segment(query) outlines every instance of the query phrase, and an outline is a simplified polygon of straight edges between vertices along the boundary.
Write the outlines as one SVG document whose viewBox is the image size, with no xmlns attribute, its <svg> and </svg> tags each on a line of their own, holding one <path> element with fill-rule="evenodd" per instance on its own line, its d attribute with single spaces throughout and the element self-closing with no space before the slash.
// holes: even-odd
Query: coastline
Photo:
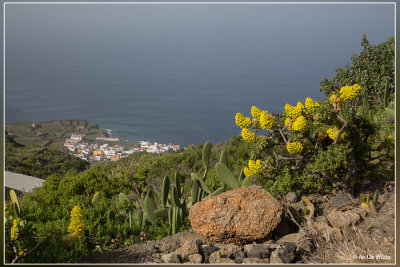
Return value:
<svg viewBox="0 0 400 267">
<path fill-rule="evenodd" d="M 160 144 L 157 142 L 152 143 L 148 141 L 135 141 L 123 140 L 119 137 L 114 135 L 112 129 L 102 128 L 96 123 L 85 120 L 52 120 L 50 121 L 32 121 L 16 123 L 9 123 L 5 125 L 5 131 L 17 142 L 29 147 L 47 147 L 63 151 L 80 158 L 92 162 L 104 160 L 111 161 L 117 161 L 132 154 L 140 152 L 144 152 L 160 154 L 179 151 L 181 149 L 180 145 L 170 144 Z"/>
</svg>

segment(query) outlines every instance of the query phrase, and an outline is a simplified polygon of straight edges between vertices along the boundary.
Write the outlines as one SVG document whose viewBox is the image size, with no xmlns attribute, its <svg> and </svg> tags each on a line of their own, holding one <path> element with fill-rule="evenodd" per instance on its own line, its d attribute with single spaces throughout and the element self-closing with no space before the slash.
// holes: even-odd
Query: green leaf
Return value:
<svg viewBox="0 0 400 267">
<path fill-rule="evenodd" d="M 246 177 L 244 173 L 244 166 L 241 170 L 240 174 L 238 178 L 239 183 L 240 182 Z"/>
<path fill-rule="evenodd" d="M 123 193 L 121 192 L 119 195 L 119 201 L 122 202 L 126 201 L 129 202 L 129 198 Z"/>
<path fill-rule="evenodd" d="M 16 194 L 14 190 L 12 188 L 9 192 L 10 197 L 12 202 L 16 208 L 17 213 L 18 217 L 20 213 L 20 206 L 17 195 Z"/>
<path fill-rule="evenodd" d="M 202 153 L 203 168 L 208 169 L 208 167 L 211 155 L 211 144 L 208 140 L 204 145 Z"/>
<path fill-rule="evenodd" d="M 160 217 L 164 219 L 167 219 L 168 217 L 168 212 L 170 208 L 160 208 L 162 209 L 158 209 L 153 212 L 157 215 L 156 216 Z"/>
<path fill-rule="evenodd" d="M 226 151 L 222 151 L 220 158 L 220 162 L 226 165 L 227 167 L 228 165 L 228 160 L 227 153 Z"/>
<path fill-rule="evenodd" d="M 219 195 L 219 194 L 224 192 L 225 190 L 223 186 L 217 189 L 208 196 L 207 195 L 206 199 L 209 198 L 213 197 L 214 196 Z"/>
<path fill-rule="evenodd" d="M 164 208 L 166 207 L 169 191 L 170 184 L 170 180 L 168 176 L 169 175 L 166 175 L 163 181 L 162 188 L 162 208 Z"/>
<path fill-rule="evenodd" d="M 144 204 L 145 212 L 150 220 L 152 222 L 153 222 L 157 221 L 157 217 L 154 212 L 156 209 L 155 205 L 149 195 L 148 193 L 145 198 Z"/>
<path fill-rule="evenodd" d="M 197 199 L 198 195 L 199 187 L 199 183 L 197 179 L 193 179 L 192 184 L 191 191 L 192 205 L 193 205 L 199 200 Z"/>
<path fill-rule="evenodd" d="M 92 199 L 92 204 L 94 204 L 99 200 L 100 196 L 100 192 L 96 192 L 93 198 Z"/>
<path fill-rule="evenodd" d="M 168 210 L 168 214 L 169 230 L 169 235 L 172 235 L 173 221 L 173 208 L 169 208 Z"/>
<path fill-rule="evenodd" d="M 145 212 L 143 213 L 142 214 L 142 221 L 140 227 L 141 228 L 143 228 L 145 226 L 146 220 L 150 219 L 149 218 L 147 213 Z"/>
<path fill-rule="evenodd" d="M 178 220 L 178 208 L 174 207 L 171 209 L 173 209 L 172 216 L 172 233 L 173 235 L 176 234 L 178 227 L 177 228 Z"/>
<path fill-rule="evenodd" d="M 172 193 L 173 199 L 172 199 L 174 202 L 175 206 L 180 207 L 178 208 L 183 208 L 183 206 L 181 202 L 180 201 L 177 190 L 175 186 L 173 186 L 172 189 Z"/>
<path fill-rule="evenodd" d="M 240 185 L 238 181 L 234 175 L 232 173 L 226 166 L 226 165 L 220 162 L 218 162 L 215 166 L 216 172 L 222 182 L 232 189 L 235 189 L 240 187 Z"/>
<path fill-rule="evenodd" d="M 177 190 L 178 196 L 178 198 L 181 198 L 181 183 L 179 175 L 177 171 L 175 173 L 175 185 Z"/>
<path fill-rule="evenodd" d="M 198 183 L 199 181 L 201 187 L 207 194 L 211 194 L 211 190 L 210 189 L 205 183 L 197 174 L 193 173 L 191 173 L 191 178 L 194 180 L 198 180 Z"/>
<path fill-rule="evenodd" d="M 243 180 L 242 185 L 242 187 L 248 187 L 252 185 L 253 184 L 250 176 L 248 177 L 247 177 Z"/>
</svg>

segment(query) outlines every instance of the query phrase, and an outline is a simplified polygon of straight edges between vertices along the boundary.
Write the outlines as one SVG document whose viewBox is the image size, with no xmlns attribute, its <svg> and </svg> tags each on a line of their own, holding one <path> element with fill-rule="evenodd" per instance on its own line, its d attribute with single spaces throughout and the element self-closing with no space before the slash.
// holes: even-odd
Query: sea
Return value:
<svg viewBox="0 0 400 267">
<path fill-rule="evenodd" d="M 24 4 L 5 4 L 5 123 L 15 122 L 78 119 L 95 122 L 112 136 L 131 141 L 144 140 L 161 143 L 173 143 L 182 145 L 223 142 L 240 133 L 240 128 L 235 125 L 234 115 L 239 112 L 248 116 L 253 105 L 270 112 L 282 112 L 286 103 L 294 105 L 308 97 L 318 100 L 325 98 L 319 87 L 322 76 L 331 78 L 337 67 L 345 67 L 354 53 L 360 53 L 362 36 L 365 32 L 370 43 L 377 44 L 394 35 L 395 25 L 394 4 L 234 4 L 39 4 L 28 3 Z"/>
</svg>

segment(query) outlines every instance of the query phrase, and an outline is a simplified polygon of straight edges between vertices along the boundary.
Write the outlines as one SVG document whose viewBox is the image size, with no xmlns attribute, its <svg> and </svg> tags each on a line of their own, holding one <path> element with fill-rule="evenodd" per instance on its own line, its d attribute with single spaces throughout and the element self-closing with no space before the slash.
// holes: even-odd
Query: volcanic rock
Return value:
<svg viewBox="0 0 400 267">
<path fill-rule="evenodd" d="M 282 209 L 281 205 L 272 197 L 272 195 L 260 187 L 254 186 L 240 188 L 222 193 L 211 198 L 199 202 L 192 206 L 189 213 L 189 219 L 194 231 L 212 241 L 224 243 L 232 243 L 241 244 L 259 240 L 265 240 L 269 238 L 271 233 L 279 223 L 281 219 Z"/>
<path fill-rule="evenodd" d="M 202 255 L 200 254 L 191 254 L 193 255 L 189 255 L 189 262 L 192 263 L 197 264 L 202 263 Z"/>
<path fill-rule="evenodd" d="M 286 263 L 291 263 L 294 259 L 296 255 L 295 256 L 296 246 L 294 243 L 286 243 L 283 248 L 282 252 L 280 254 L 280 258 Z"/>
<path fill-rule="evenodd" d="M 187 240 L 181 245 L 182 246 L 175 251 L 175 252 L 180 255 L 181 255 L 182 259 L 185 261 L 188 257 L 190 255 L 199 253 L 199 248 L 202 242 L 199 240 L 194 241 L 192 240 Z"/>
<path fill-rule="evenodd" d="M 233 259 L 235 258 L 235 254 L 239 251 L 239 247 L 233 244 L 221 244 L 219 245 L 220 249 L 219 252 L 220 252 L 222 257 L 225 258 L 229 258 Z"/>
<path fill-rule="evenodd" d="M 256 257 L 262 259 L 263 259 L 267 258 L 270 254 L 268 247 L 260 245 L 257 245 L 249 249 L 247 253 L 246 252 L 247 257 L 251 258 Z"/>
<path fill-rule="evenodd" d="M 290 203 L 295 203 L 297 200 L 297 196 L 295 192 L 290 192 L 286 194 L 285 199 Z"/>
<path fill-rule="evenodd" d="M 280 258 L 279 251 L 280 250 L 275 250 L 271 253 L 270 258 L 270 263 L 273 264 L 281 264 L 285 262 Z"/>
<path fill-rule="evenodd" d="M 246 257 L 245 253 L 242 251 L 238 251 L 235 256 L 235 263 L 237 264 L 241 264 L 242 262 Z"/>
<path fill-rule="evenodd" d="M 216 252 L 211 253 L 209 257 L 209 262 L 212 263 L 217 263 L 222 257 L 221 253 L 220 251 L 216 251 Z"/>
<path fill-rule="evenodd" d="M 174 252 L 168 254 L 166 254 L 162 256 L 162 260 L 166 263 L 170 264 L 181 263 L 180 258 L 178 254 Z"/>
<path fill-rule="evenodd" d="M 210 255 L 214 252 L 219 250 L 221 248 L 215 247 L 217 246 L 207 245 L 203 245 L 201 246 L 200 246 L 199 250 L 202 255 L 204 259 L 204 263 L 210 263 L 209 260 Z"/>
</svg>

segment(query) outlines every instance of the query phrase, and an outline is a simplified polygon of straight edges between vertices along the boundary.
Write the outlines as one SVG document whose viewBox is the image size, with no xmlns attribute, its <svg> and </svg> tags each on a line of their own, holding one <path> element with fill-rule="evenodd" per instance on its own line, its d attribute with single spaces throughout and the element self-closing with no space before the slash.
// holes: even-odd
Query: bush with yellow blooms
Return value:
<svg viewBox="0 0 400 267">
<path fill-rule="evenodd" d="M 69 232 L 69 237 L 74 238 L 83 238 L 84 236 L 85 225 L 81 209 L 79 206 L 75 206 L 72 210 L 70 215 L 71 219 L 70 223 L 67 229 L 68 234 Z"/>
<path fill-rule="evenodd" d="M 393 123 L 383 123 L 382 119 L 388 114 L 388 108 L 371 107 L 366 97 L 368 88 L 364 87 L 362 82 L 357 82 L 350 84 L 345 84 L 329 92 L 326 99 L 319 101 L 307 97 L 304 102 L 298 101 L 296 106 L 286 103 L 282 113 L 272 113 L 255 106 L 251 107 L 251 117 L 246 117 L 240 113 L 235 116 L 236 125 L 242 128 L 241 136 L 247 142 L 252 143 L 248 166 L 244 166 L 245 177 L 255 175 L 264 182 L 265 188 L 274 193 L 286 193 L 291 190 L 300 193 L 305 193 L 329 191 L 336 187 L 351 192 L 356 185 L 365 179 L 369 179 L 374 172 L 373 159 L 378 158 L 384 161 L 393 158 Z M 384 154 L 380 155 L 384 149 Z"/>
<path fill-rule="evenodd" d="M 5 202 L 4 210 L 5 240 L 5 255 L 9 262 L 14 263 L 19 263 L 23 259 L 25 260 L 28 256 L 39 248 L 45 241 L 44 237 L 37 236 L 36 230 L 31 222 L 22 216 L 21 207 L 17 195 L 12 188 L 9 193 L 12 202 Z"/>
</svg>

